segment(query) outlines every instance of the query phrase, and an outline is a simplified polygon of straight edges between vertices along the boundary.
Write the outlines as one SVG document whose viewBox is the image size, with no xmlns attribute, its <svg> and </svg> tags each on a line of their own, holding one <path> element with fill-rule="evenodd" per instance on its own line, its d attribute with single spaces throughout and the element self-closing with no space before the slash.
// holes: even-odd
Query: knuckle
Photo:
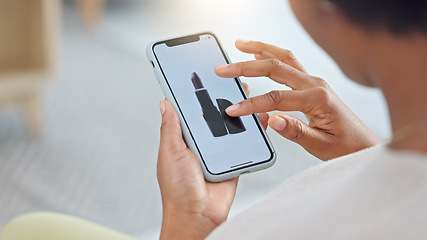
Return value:
<svg viewBox="0 0 427 240">
<path fill-rule="evenodd" d="M 275 58 L 272 58 L 264 60 L 267 61 L 270 66 L 271 70 L 272 71 L 279 70 L 277 69 L 282 69 L 284 65 L 285 64 L 281 61 Z"/>
<path fill-rule="evenodd" d="M 236 62 L 238 63 L 234 63 L 233 65 L 239 68 L 243 66 L 244 66 L 244 62 Z"/>
<path fill-rule="evenodd" d="M 327 82 L 323 79 L 319 77 L 313 77 L 314 81 L 316 84 L 318 86 L 326 88 L 329 88 L 329 86 Z"/>
<path fill-rule="evenodd" d="M 169 132 L 174 129 L 179 128 L 180 128 L 180 123 L 178 122 L 172 121 L 174 122 L 168 121 L 162 121 L 160 128 L 161 133 L 165 133 Z"/>
<path fill-rule="evenodd" d="M 259 103 L 253 98 L 249 98 L 244 101 L 240 103 L 243 107 L 247 106 L 250 107 L 254 106 Z"/>
<path fill-rule="evenodd" d="M 288 67 L 286 70 L 287 72 L 293 76 L 296 76 L 300 74 L 300 71 L 293 67 Z"/>
<path fill-rule="evenodd" d="M 293 60 L 296 59 L 296 58 L 292 51 L 287 49 L 283 49 L 283 53 L 282 55 L 283 59 Z"/>
<path fill-rule="evenodd" d="M 166 121 L 162 121 L 161 123 L 160 130 L 162 132 L 164 132 L 167 128 L 167 122 Z"/>
<path fill-rule="evenodd" d="M 273 105 L 277 107 L 280 103 L 283 100 L 284 96 L 282 91 L 274 90 L 266 94 L 265 95 L 267 102 L 269 102 L 273 104 Z"/>
<path fill-rule="evenodd" d="M 318 87 L 314 89 L 315 91 L 315 95 L 318 100 L 324 103 L 329 103 L 331 101 L 331 97 L 329 89 L 328 89 L 324 87 Z"/>
<path fill-rule="evenodd" d="M 240 76 L 243 76 L 245 74 L 247 65 L 247 62 L 237 62 L 232 64 L 234 69 L 235 69 L 235 73 Z"/>
<path fill-rule="evenodd" d="M 296 120 L 292 121 L 291 122 L 292 126 L 292 130 L 291 131 L 288 135 L 288 138 L 294 140 L 299 140 L 303 138 L 306 134 L 306 130 L 303 125 L 300 121 L 294 121 Z"/>
<path fill-rule="evenodd" d="M 182 147 L 183 147 L 181 144 L 173 142 L 169 142 L 166 144 L 164 144 L 160 146 L 158 153 L 158 157 L 162 159 L 168 159 L 168 160 L 172 159 L 176 159 L 178 160 L 185 157 L 185 152 Z"/>
</svg>

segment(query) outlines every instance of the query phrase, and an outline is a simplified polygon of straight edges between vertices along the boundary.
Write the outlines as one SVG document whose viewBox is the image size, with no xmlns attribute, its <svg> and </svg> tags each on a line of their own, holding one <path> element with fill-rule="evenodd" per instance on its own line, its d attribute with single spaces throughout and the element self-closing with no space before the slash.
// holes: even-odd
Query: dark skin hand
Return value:
<svg viewBox="0 0 427 240">
<path fill-rule="evenodd" d="M 254 97 L 237 104 L 237 109 L 228 108 L 227 113 L 232 116 L 242 116 L 257 113 L 265 129 L 269 125 L 284 137 L 301 145 L 309 152 L 322 160 L 326 160 L 354 152 L 377 144 L 379 141 L 371 132 L 343 103 L 322 79 L 309 75 L 289 51 L 270 45 L 258 42 L 237 41 L 235 46 L 243 52 L 255 54 L 256 61 L 244 62 L 222 66 L 218 66 L 215 70 L 219 76 L 230 78 L 242 76 L 251 77 L 266 76 L 277 82 L 287 85 L 293 89 L 289 91 L 273 91 L 264 95 Z M 157 176 L 162 196 L 163 212 L 163 219 L 160 239 L 203 239 L 218 226 L 227 219 L 236 191 L 238 178 L 219 183 L 211 183 L 204 180 L 199 160 L 184 143 L 178 116 L 170 102 L 164 100 L 159 103 L 162 116 L 161 135 L 157 169 Z M 308 125 L 295 117 L 282 113 L 274 114 L 270 118 L 267 112 L 275 110 L 286 111 L 300 111 L 306 114 L 309 121 Z M 245 88 L 249 93 L 249 86 L 244 83 Z"/>
<path fill-rule="evenodd" d="M 187 146 L 183 139 L 178 116 L 175 110 L 170 102 L 164 100 L 160 102 L 160 110 L 162 114 L 161 137 L 158 159 L 157 172 L 157 176 L 162 196 L 163 214 L 162 230 L 160 239 L 203 239 L 214 229 L 224 221 L 226 220 L 233 201 L 237 186 L 238 178 L 219 183 L 213 183 L 205 181 L 198 158 Z M 268 119 L 268 114 L 260 114 L 260 119 L 263 123 L 265 129 Z M 247 92 L 249 92 L 249 85 L 243 84 Z"/>
<path fill-rule="evenodd" d="M 217 66 L 215 70 L 218 76 L 226 78 L 231 78 L 243 76 L 248 77 L 255 77 L 266 76 L 274 81 L 292 88 L 288 91 L 272 91 L 266 94 L 250 98 L 227 109 L 227 113 L 231 116 L 242 116 L 257 113 L 263 113 L 276 110 L 283 111 L 299 111 L 304 113 L 309 121 L 308 125 L 295 117 L 282 113 L 272 115 L 267 124 L 284 137 L 299 144 L 312 154 L 322 160 L 327 160 L 352 153 L 375 145 L 381 142 L 340 99 L 323 79 L 309 75 L 290 51 L 271 45 L 259 42 L 237 40 L 236 47 L 242 52 L 254 54 L 257 60 Z"/>
</svg>

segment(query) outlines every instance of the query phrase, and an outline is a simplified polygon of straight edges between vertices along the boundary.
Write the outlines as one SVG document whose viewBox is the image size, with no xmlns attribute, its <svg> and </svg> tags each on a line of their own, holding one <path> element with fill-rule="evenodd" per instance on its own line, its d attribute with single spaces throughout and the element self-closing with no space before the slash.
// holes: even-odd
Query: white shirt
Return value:
<svg viewBox="0 0 427 240">
<path fill-rule="evenodd" d="M 326 162 L 309 169 L 295 176 L 280 186 L 276 190 L 252 207 L 225 222 L 210 234 L 207 239 L 211 240 L 222 239 L 324 239 L 353 239 L 357 240 L 364 239 L 427 239 L 427 155 L 411 152 L 390 150 L 387 146 L 381 145 Z"/>
</svg>

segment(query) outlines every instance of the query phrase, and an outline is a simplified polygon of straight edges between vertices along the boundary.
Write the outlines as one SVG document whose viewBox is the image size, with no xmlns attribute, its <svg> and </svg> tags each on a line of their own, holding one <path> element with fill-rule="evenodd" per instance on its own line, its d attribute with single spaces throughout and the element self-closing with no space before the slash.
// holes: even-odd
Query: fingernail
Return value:
<svg viewBox="0 0 427 240">
<path fill-rule="evenodd" d="M 270 120 L 270 127 L 272 127 L 274 129 L 278 131 L 281 131 L 285 129 L 287 124 L 286 120 L 280 117 L 276 116 L 274 117 Z"/>
<path fill-rule="evenodd" d="M 230 66 L 229 64 L 221 64 L 223 65 L 218 65 L 214 68 L 217 70 L 221 70 L 226 68 Z"/>
<path fill-rule="evenodd" d="M 159 104 L 161 115 L 163 115 L 164 114 L 166 109 L 165 108 L 165 103 L 163 99 L 162 102 L 161 100 Z"/>
<path fill-rule="evenodd" d="M 232 114 L 237 112 L 240 106 L 239 105 L 241 104 L 234 104 L 236 105 L 232 105 L 227 108 L 226 109 L 226 113 L 228 114 Z"/>
<path fill-rule="evenodd" d="M 240 43 L 245 44 L 251 42 L 249 40 L 239 39 L 235 41 L 237 42 L 235 43 Z"/>
</svg>

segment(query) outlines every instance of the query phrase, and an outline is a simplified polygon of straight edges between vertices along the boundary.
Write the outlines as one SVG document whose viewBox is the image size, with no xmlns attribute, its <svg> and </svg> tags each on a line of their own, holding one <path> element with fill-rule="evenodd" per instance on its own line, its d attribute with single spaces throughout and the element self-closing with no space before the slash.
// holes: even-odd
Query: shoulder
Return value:
<svg viewBox="0 0 427 240">
<path fill-rule="evenodd" d="M 370 163 L 372 159 L 375 159 L 383 155 L 387 150 L 385 145 L 379 145 L 366 149 L 347 155 L 334 159 L 324 162 L 322 162 L 317 165 L 307 169 L 296 175 L 291 178 L 278 187 L 275 192 L 279 191 L 282 189 L 292 188 L 307 187 L 307 184 L 311 186 L 318 184 L 322 184 L 329 179 L 334 180 L 357 170 L 365 165 Z"/>
<path fill-rule="evenodd" d="M 425 190 L 427 186 L 427 159 L 425 155 L 407 152 L 397 152 L 389 150 L 386 145 L 381 145 L 329 161 L 311 168 L 295 176 L 280 186 L 272 193 L 252 207 L 234 217 L 214 231 L 210 239 L 266 239 L 287 236 L 291 239 L 361 239 L 375 237 L 379 238 L 398 235 L 405 239 L 411 231 L 413 239 L 420 239 L 416 236 L 427 234 L 426 230 L 419 228 L 417 222 L 427 222 L 427 208 L 423 202 L 427 197 Z M 399 219 L 399 226 L 389 227 L 395 223 L 395 219 Z M 353 233 L 353 238 L 348 238 L 349 232 Z"/>
</svg>

